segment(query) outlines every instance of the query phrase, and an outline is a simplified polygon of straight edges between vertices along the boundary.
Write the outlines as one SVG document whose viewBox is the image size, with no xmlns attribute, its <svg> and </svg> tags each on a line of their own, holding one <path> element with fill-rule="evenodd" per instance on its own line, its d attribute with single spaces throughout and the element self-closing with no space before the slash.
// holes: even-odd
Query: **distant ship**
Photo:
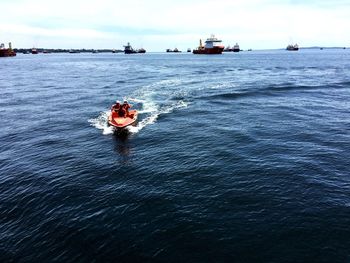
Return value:
<svg viewBox="0 0 350 263">
<path fill-rule="evenodd" d="M 2 43 L 0 46 L 0 57 L 9 57 L 16 56 L 16 53 L 12 50 L 12 46 L 10 42 L 9 44 L 9 48 L 5 48 L 5 45 Z"/>
<path fill-rule="evenodd" d="M 31 53 L 34 54 L 38 54 L 38 50 L 36 48 L 32 48 Z"/>
<path fill-rule="evenodd" d="M 145 53 L 146 53 L 146 50 L 142 48 L 138 50 L 134 50 L 130 44 L 129 41 L 125 47 L 124 45 L 124 53 L 127 54 Z"/>
<path fill-rule="evenodd" d="M 298 51 L 299 49 L 299 48 L 298 44 L 293 44 L 295 45 L 289 44 L 286 49 L 286 50 L 291 51 Z"/>
<path fill-rule="evenodd" d="M 231 52 L 232 50 L 229 44 L 223 51 L 224 52 Z"/>
<path fill-rule="evenodd" d="M 168 49 L 166 49 L 166 52 L 173 52 L 178 53 L 182 51 L 180 51 L 176 48 L 174 50 Z"/>
<path fill-rule="evenodd" d="M 137 53 L 146 53 L 146 50 L 143 48 L 141 48 L 137 50 Z"/>
<path fill-rule="evenodd" d="M 188 47 L 187 52 L 191 52 L 191 48 L 189 48 Z"/>
<path fill-rule="evenodd" d="M 239 46 L 237 42 L 231 49 L 230 45 L 229 45 L 222 51 L 227 52 L 237 52 L 241 51 Z"/>
<path fill-rule="evenodd" d="M 239 52 L 240 50 L 240 48 L 237 42 L 233 47 L 232 51 L 235 52 Z"/>
<path fill-rule="evenodd" d="M 222 54 L 224 47 L 225 46 L 221 45 L 222 40 L 217 39 L 214 35 L 210 35 L 212 36 L 206 40 L 204 47 L 202 44 L 202 40 L 200 40 L 200 43 L 198 48 L 193 50 L 193 54 Z"/>
</svg>

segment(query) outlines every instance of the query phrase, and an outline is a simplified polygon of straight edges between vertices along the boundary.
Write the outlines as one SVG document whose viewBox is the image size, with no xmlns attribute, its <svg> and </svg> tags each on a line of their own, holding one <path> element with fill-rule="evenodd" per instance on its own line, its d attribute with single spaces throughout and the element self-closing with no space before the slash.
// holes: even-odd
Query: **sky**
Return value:
<svg viewBox="0 0 350 263">
<path fill-rule="evenodd" d="M 197 47 L 200 39 L 204 40 L 212 34 L 223 41 L 224 46 L 239 44 L 242 49 L 265 49 L 284 48 L 291 43 L 298 43 L 300 47 L 319 46 L 350 46 L 350 0 L 205 0 L 68 0 L 1 0 L 0 35 L 0 43 L 12 42 L 13 47 L 20 48 L 65 48 L 122 49 L 128 41 L 135 48 L 144 48 L 148 51 L 164 51 L 168 48 L 184 50 Z"/>
</svg>

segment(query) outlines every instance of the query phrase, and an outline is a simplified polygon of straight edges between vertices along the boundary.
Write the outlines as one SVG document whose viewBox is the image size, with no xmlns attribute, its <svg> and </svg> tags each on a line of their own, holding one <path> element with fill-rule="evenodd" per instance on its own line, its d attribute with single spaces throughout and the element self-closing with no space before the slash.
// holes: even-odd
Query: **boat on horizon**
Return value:
<svg viewBox="0 0 350 263">
<path fill-rule="evenodd" d="M 238 43 L 237 43 L 232 47 L 231 48 L 229 44 L 223 51 L 224 52 L 237 52 L 241 51 L 240 49 L 240 45 L 239 47 Z"/>
<path fill-rule="evenodd" d="M 0 57 L 11 57 L 16 56 L 16 52 L 13 51 L 11 42 L 9 42 L 9 48 L 5 48 L 5 45 L 2 43 L 0 46 Z"/>
<path fill-rule="evenodd" d="M 137 50 L 137 53 L 146 53 L 146 50 L 143 48 L 141 48 Z"/>
<path fill-rule="evenodd" d="M 179 53 L 183 51 L 181 51 L 176 48 L 174 50 L 170 49 L 166 49 L 166 52 L 170 53 L 168 52 L 173 53 L 171 52 Z"/>
<path fill-rule="evenodd" d="M 38 50 L 37 49 L 33 47 L 31 51 L 32 54 L 38 54 Z"/>
<path fill-rule="evenodd" d="M 232 47 L 231 49 L 230 45 L 226 46 L 228 47 L 224 47 L 226 48 L 222 51 L 225 52 L 231 52 L 232 51 Z"/>
<path fill-rule="evenodd" d="M 286 49 L 286 50 L 291 51 L 298 51 L 299 49 L 299 48 L 298 44 L 294 44 L 293 46 L 293 44 L 289 44 Z"/>
<path fill-rule="evenodd" d="M 146 50 L 143 48 L 137 49 L 139 50 L 134 50 L 128 41 L 127 45 L 124 46 L 124 53 L 127 54 L 145 53 L 146 53 Z"/>
<path fill-rule="evenodd" d="M 239 52 L 240 51 L 240 47 L 237 42 L 233 47 L 232 50 L 234 52 Z"/>
<path fill-rule="evenodd" d="M 206 39 L 204 47 L 202 44 L 202 40 L 200 39 L 199 47 L 198 48 L 193 50 L 193 54 L 222 54 L 223 50 L 224 50 L 224 46 L 221 44 L 222 40 L 217 39 L 214 35 L 210 35 L 212 36 Z"/>
</svg>

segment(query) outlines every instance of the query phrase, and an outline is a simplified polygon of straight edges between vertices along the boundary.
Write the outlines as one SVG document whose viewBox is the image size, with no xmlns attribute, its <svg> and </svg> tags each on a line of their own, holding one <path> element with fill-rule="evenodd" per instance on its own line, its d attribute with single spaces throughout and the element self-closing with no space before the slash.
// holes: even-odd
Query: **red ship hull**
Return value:
<svg viewBox="0 0 350 263">
<path fill-rule="evenodd" d="M 209 54 L 207 55 L 214 54 L 222 54 L 222 53 L 224 49 L 224 47 L 222 46 L 216 46 L 212 48 L 207 48 L 197 49 L 193 50 L 193 54 Z"/>
<path fill-rule="evenodd" d="M 13 50 L 9 49 L 0 49 L 0 57 L 9 57 L 16 56 L 16 54 Z"/>
</svg>

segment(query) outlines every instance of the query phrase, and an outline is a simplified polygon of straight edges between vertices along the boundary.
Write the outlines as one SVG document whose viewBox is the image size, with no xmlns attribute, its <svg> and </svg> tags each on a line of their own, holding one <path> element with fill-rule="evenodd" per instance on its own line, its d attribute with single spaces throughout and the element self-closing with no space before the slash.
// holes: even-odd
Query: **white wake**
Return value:
<svg viewBox="0 0 350 263">
<path fill-rule="evenodd" d="M 134 99 L 128 99 L 132 102 L 142 103 L 142 109 L 139 110 L 138 121 L 135 126 L 128 126 L 126 129 L 131 133 L 137 133 L 147 126 L 155 123 L 160 115 L 172 113 L 176 109 L 187 107 L 189 104 L 181 100 L 172 104 L 165 106 L 161 107 L 157 105 L 151 101 L 146 101 L 138 99 L 132 98 Z M 102 134 L 106 135 L 114 133 L 115 128 L 107 125 L 107 122 L 110 111 L 101 112 L 97 118 L 90 119 L 89 122 L 92 126 L 98 129 L 102 130 Z"/>
</svg>

